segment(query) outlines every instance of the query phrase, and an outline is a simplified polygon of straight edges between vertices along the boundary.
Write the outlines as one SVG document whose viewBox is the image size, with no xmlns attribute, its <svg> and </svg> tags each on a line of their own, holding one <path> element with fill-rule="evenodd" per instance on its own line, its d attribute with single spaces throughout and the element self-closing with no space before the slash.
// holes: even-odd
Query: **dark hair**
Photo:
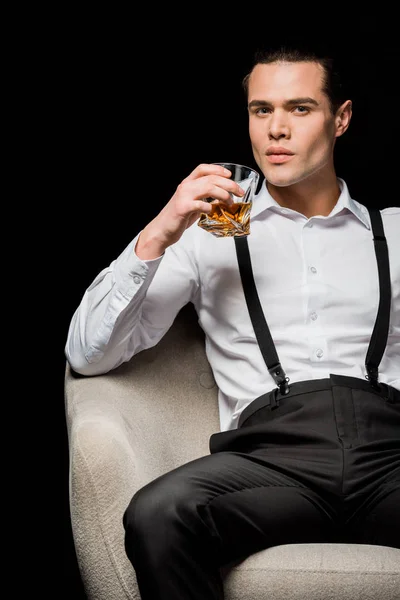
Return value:
<svg viewBox="0 0 400 600">
<path fill-rule="evenodd" d="M 258 64 L 269 64 L 279 62 L 316 62 L 323 68 L 323 84 L 322 91 L 328 96 L 331 111 L 334 115 L 341 104 L 346 100 L 344 87 L 341 78 L 337 65 L 333 56 L 321 54 L 317 51 L 299 47 L 281 46 L 277 48 L 265 50 L 257 50 L 254 56 L 253 64 L 251 69 L 243 79 L 242 84 L 246 94 L 248 93 L 248 85 L 250 76 L 254 68 Z"/>
</svg>

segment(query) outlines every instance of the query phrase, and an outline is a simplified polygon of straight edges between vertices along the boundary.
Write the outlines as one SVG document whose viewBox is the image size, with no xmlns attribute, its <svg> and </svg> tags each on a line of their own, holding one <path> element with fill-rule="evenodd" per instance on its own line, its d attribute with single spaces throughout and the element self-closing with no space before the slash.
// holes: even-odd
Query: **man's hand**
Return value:
<svg viewBox="0 0 400 600">
<path fill-rule="evenodd" d="M 241 197 L 245 194 L 238 184 L 230 180 L 231 172 L 220 165 L 210 164 L 200 164 L 178 186 L 175 193 L 170 200 L 157 216 L 147 225 L 140 235 L 135 250 L 138 257 L 144 260 L 152 259 L 161 256 L 167 247 L 177 242 L 185 231 L 189 227 L 200 217 L 201 213 L 207 213 L 211 212 L 210 202 L 205 199 L 213 198 L 213 202 L 221 202 L 228 205 L 233 203 L 231 194 Z"/>
</svg>

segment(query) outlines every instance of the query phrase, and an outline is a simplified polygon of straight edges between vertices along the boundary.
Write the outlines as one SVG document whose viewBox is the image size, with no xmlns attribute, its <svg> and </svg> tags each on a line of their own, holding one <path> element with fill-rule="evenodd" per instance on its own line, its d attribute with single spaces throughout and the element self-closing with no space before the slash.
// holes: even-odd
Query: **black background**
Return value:
<svg viewBox="0 0 400 600">
<path fill-rule="evenodd" d="M 353 101 L 353 118 L 348 132 L 338 140 L 336 151 L 336 173 L 346 180 L 353 198 L 368 206 L 399 206 L 397 187 L 398 171 L 399 103 L 398 99 L 399 55 L 393 31 L 394 14 L 369 15 L 365 13 L 350 24 L 347 16 L 333 11 L 318 19 L 306 4 L 282 10 L 293 13 L 289 29 L 286 14 L 262 12 L 254 5 L 234 15 L 230 10 L 216 21 L 215 12 L 189 15 L 181 24 L 182 15 L 161 12 L 155 8 L 152 16 L 112 13 L 78 14 L 71 20 L 58 66 L 59 90 L 56 126 L 57 158 L 54 171 L 57 181 L 57 200 L 63 205 L 62 232 L 56 242 L 62 267 L 58 304 L 57 403 L 56 425 L 59 429 L 61 474 L 61 522 L 64 570 L 62 588 L 68 598 L 79 600 L 84 598 L 73 546 L 68 507 L 68 445 L 63 401 L 64 348 L 69 322 L 85 290 L 97 273 L 111 262 L 150 219 L 154 217 L 171 196 L 179 182 L 199 163 L 227 160 L 255 166 L 248 139 L 246 107 L 241 85 L 256 48 L 297 39 L 328 47 L 344 66 Z"/>
</svg>

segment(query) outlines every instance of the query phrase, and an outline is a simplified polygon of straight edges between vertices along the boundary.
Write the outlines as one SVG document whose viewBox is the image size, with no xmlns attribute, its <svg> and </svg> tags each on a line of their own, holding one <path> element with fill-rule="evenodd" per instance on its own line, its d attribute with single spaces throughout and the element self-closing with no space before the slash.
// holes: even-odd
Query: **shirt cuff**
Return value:
<svg viewBox="0 0 400 600">
<path fill-rule="evenodd" d="M 125 250 L 117 260 L 115 267 L 115 272 L 120 293 L 127 298 L 131 298 L 138 293 L 140 287 L 144 287 L 144 293 L 150 284 L 163 258 L 164 254 L 159 257 L 154 259 L 144 260 L 140 259 L 135 253 L 135 249 L 140 232 L 131 242 Z"/>
</svg>

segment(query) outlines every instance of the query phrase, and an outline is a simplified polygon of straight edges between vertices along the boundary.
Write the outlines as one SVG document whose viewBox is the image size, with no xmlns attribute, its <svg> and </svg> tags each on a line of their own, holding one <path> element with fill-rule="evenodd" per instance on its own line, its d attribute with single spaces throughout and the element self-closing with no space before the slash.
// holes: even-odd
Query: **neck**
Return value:
<svg viewBox="0 0 400 600">
<path fill-rule="evenodd" d="M 308 218 L 318 215 L 323 216 L 328 216 L 336 204 L 340 194 L 340 188 L 335 174 L 328 178 L 320 179 L 311 178 L 286 187 L 279 187 L 275 186 L 269 182 L 266 183 L 268 191 L 280 206 L 292 209 L 304 215 Z"/>
</svg>

